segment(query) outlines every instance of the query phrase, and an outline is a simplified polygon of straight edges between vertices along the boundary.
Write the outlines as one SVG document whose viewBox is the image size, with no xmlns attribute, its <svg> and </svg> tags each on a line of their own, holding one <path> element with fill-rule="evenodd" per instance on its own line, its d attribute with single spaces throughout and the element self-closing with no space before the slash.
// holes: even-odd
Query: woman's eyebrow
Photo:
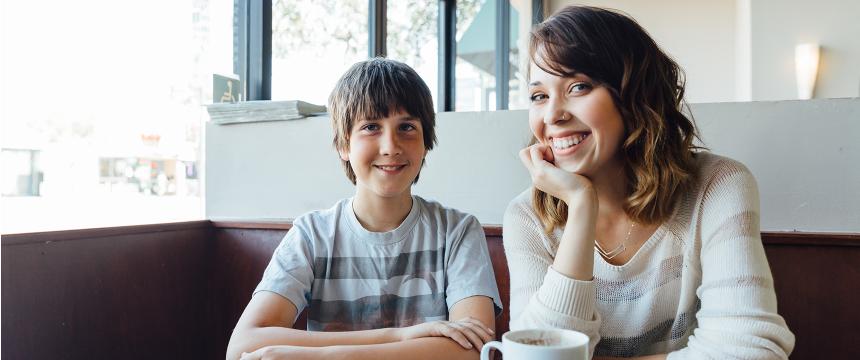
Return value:
<svg viewBox="0 0 860 360">
<path fill-rule="evenodd" d="M 542 84 L 540 81 L 533 81 L 528 84 L 529 87 L 538 86 Z"/>
</svg>

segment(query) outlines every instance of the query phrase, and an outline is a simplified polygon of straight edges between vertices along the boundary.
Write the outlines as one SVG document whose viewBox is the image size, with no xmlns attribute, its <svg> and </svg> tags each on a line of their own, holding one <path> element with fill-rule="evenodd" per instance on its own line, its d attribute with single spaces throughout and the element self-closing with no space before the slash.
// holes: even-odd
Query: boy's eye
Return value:
<svg viewBox="0 0 860 360">
<path fill-rule="evenodd" d="M 408 123 L 404 123 L 400 125 L 400 130 L 403 131 L 411 131 L 417 129 L 415 125 Z"/>
<path fill-rule="evenodd" d="M 378 124 L 370 123 L 371 124 L 367 124 L 362 127 L 361 126 L 361 130 L 372 131 L 376 131 L 380 129 L 380 127 Z"/>
<path fill-rule="evenodd" d="M 545 94 L 541 93 L 535 93 L 537 94 L 532 94 L 530 97 L 530 101 L 534 102 L 543 100 L 547 99 L 547 96 Z"/>
</svg>

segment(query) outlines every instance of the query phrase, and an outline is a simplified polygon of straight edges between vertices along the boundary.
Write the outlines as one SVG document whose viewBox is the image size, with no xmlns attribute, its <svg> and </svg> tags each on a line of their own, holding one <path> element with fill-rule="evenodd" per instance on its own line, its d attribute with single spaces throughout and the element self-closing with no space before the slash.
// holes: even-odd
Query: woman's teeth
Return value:
<svg viewBox="0 0 860 360">
<path fill-rule="evenodd" d="M 580 143 L 587 138 L 591 134 L 579 134 L 581 135 L 576 135 L 558 139 L 553 139 L 552 142 L 553 148 L 560 150 L 565 149 L 571 147 Z"/>
</svg>

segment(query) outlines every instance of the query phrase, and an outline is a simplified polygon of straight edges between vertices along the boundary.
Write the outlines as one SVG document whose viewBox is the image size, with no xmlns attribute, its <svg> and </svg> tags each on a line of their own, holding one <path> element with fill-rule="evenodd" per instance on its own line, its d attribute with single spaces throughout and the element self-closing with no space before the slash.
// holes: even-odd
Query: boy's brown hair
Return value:
<svg viewBox="0 0 860 360">
<path fill-rule="evenodd" d="M 426 84 L 412 68 L 401 62 L 383 58 L 374 58 L 354 64 L 339 80 L 329 98 L 328 110 L 332 121 L 334 135 L 333 144 L 338 151 L 349 149 L 349 138 L 352 128 L 357 121 L 363 119 L 371 120 L 384 118 L 398 111 L 403 111 L 419 119 L 422 127 L 424 146 L 429 152 L 436 143 L 435 126 L 435 115 L 431 93 Z M 355 185 L 357 179 L 349 161 L 341 160 L 348 179 Z M 413 183 L 419 179 L 417 175 Z"/>
</svg>

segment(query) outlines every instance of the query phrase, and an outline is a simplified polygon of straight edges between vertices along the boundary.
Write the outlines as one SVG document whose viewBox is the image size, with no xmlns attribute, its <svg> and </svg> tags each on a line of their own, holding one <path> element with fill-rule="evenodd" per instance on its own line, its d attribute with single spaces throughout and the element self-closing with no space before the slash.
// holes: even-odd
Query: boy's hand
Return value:
<svg viewBox="0 0 860 360">
<path fill-rule="evenodd" d="M 484 343 L 493 340 L 494 331 L 475 318 L 469 317 L 456 321 L 447 321 L 441 320 L 424 323 L 408 327 L 398 329 L 398 333 L 401 340 L 405 340 L 426 337 L 447 337 L 455 341 L 465 348 L 480 351 Z"/>
<path fill-rule="evenodd" d="M 240 360 L 266 360 L 287 359 L 294 360 L 319 358 L 318 356 L 314 356 L 314 348 L 309 348 L 305 347 L 280 345 L 278 346 L 267 346 L 259 349 L 251 353 L 242 353 Z"/>
</svg>

